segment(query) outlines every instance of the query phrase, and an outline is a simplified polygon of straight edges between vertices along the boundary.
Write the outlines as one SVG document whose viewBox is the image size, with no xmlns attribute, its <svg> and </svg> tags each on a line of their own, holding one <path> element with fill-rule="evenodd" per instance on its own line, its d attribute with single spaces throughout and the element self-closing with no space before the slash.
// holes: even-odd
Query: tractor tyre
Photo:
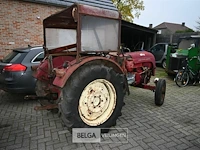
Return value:
<svg viewBox="0 0 200 150">
<path fill-rule="evenodd" d="M 112 68 L 99 64 L 101 63 L 90 62 L 82 66 L 75 71 L 70 77 L 66 83 L 63 89 L 63 99 L 60 104 L 59 107 L 61 114 L 61 118 L 64 124 L 68 129 L 70 131 L 72 131 L 72 128 L 91 128 L 89 127 L 98 128 L 109 128 L 112 126 L 116 125 L 116 121 L 121 114 L 122 107 L 124 104 L 123 100 L 125 95 L 123 91 L 124 83 L 124 78 L 123 74 L 116 73 Z M 107 132 L 110 130 L 103 130 L 103 132 Z"/>
<path fill-rule="evenodd" d="M 155 94 L 155 103 L 158 107 L 159 106 L 163 105 L 165 96 L 166 88 L 166 81 L 163 79 L 159 79 L 156 85 Z"/>
</svg>

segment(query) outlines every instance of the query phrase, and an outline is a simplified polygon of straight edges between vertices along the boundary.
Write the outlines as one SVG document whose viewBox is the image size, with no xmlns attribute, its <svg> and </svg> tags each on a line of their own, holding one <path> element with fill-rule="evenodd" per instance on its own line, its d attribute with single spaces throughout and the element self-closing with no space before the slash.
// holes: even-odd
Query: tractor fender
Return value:
<svg viewBox="0 0 200 150">
<path fill-rule="evenodd" d="M 85 64 L 89 62 L 93 62 L 92 61 L 96 63 L 103 64 L 107 66 L 112 67 L 115 71 L 119 73 L 124 74 L 124 72 L 121 66 L 116 62 L 114 60 L 103 57 L 93 56 L 95 57 L 85 57 L 80 60 L 80 62 L 77 62 L 77 60 L 72 60 L 74 61 L 70 62 L 70 66 L 69 67 L 65 69 L 65 72 L 63 76 L 62 77 L 56 76 L 53 82 L 53 86 L 54 85 L 58 87 L 63 88 L 65 84 L 71 75 L 73 75 L 74 72 L 79 68 Z"/>
</svg>

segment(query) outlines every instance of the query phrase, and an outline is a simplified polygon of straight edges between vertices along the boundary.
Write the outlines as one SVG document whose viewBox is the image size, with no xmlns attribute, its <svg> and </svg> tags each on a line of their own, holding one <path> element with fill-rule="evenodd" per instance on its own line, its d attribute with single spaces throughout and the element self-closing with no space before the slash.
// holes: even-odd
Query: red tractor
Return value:
<svg viewBox="0 0 200 150">
<path fill-rule="evenodd" d="M 59 110 L 62 119 L 64 123 L 69 129 L 76 128 L 95 127 L 108 128 L 116 124 L 116 120 L 121 114 L 122 107 L 124 104 L 123 100 L 126 93 L 129 93 L 129 85 L 151 90 L 155 92 L 155 104 L 159 106 L 163 105 L 166 88 L 166 82 L 162 79 L 155 80 L 155 86 L 146 85 L 150 82 L 151 75 L 155 75 L 155 61 L 154 57 L 151 53 L 143 51 L 125 53 L 120 49 L 121 23 L 121 17 L 119 12 L 85 5 L 76 4 L 62 11 L 47 18 L 43 21 L 44 31 L 44 41 L 45 57 L 39 66 L 32 68 L 35 72 L 34 76 L 37 78 L 36 93 L 41 105 L 34 108 L 37 110 L 50 110 L 55 109 Z M 28 95 L 26 98 L 30 98 Z"/>
</svg>

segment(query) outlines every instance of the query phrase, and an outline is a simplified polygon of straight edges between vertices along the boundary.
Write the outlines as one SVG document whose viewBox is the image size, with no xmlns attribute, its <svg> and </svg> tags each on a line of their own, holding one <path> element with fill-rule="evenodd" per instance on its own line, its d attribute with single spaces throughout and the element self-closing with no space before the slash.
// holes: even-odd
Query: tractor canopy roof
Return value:
<svg viewBox="0 0 200 150">
<path fill-rule="evenodd" d="M 50 16 L 45 19 L 44 19 L 43 23 L 44 27 L 69 27 L 69 28 L 73 26 L 73 21 L 75 22 L 74 25 L 78 20 L 78 16 L 83 15 L 88 15 L 92 16 L 101 17 L 112 19 L 116 19 L 121 20 L 121 16 L 119 12 L 117 11 L 110 10 L 96 7 L 87 5 L 79 4 L 75 4 L 61 11 Z"/>
<path fill-rule="evenodd" d="M 75 4 L 60 12 L 59 12 L 48 17 L 43 21 L 44 33 L 44 44 L 47 49 L 53 49 L 64 46 L 76 44 L 76 48 L 73 50 L 77 50 L 79 52 L 96 52 L 96 51 L 100 52 L 105 51 L 105 52 L 112 51 L 118 51 L 120 46 L 121 22 L 121 14 L 117 11 L 100 8 L 86 5 L 79 4 Z"/>
</svg>

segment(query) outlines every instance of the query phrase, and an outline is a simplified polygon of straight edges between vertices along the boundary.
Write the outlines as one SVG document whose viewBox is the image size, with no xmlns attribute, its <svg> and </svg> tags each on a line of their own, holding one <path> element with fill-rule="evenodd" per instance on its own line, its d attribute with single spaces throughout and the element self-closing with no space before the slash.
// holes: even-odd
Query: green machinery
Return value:
<svg viewBox="0 0 200 150">
<path fill-rule="evenodd" d="M 179 38 L 179 41 L 176 46 L 171 44 L 168 48 L 167 53 L 166 63 L 166 67 L 165 71 L 169 74 L 167 75 L 175 74 L 179 71 L 178 70 L 182 69 L 182 66 L 187 65 L 183 63 L 186 58 L 190 59 L 193 58 L 195 58 L 190 61 L 189 60 L 189 65 L 192 69 L 195 73 L 196 72 L 199 70 L 200 70 L 200 35 L 195 35 L 191 36 L 183 37 Z"/>
</svg>

